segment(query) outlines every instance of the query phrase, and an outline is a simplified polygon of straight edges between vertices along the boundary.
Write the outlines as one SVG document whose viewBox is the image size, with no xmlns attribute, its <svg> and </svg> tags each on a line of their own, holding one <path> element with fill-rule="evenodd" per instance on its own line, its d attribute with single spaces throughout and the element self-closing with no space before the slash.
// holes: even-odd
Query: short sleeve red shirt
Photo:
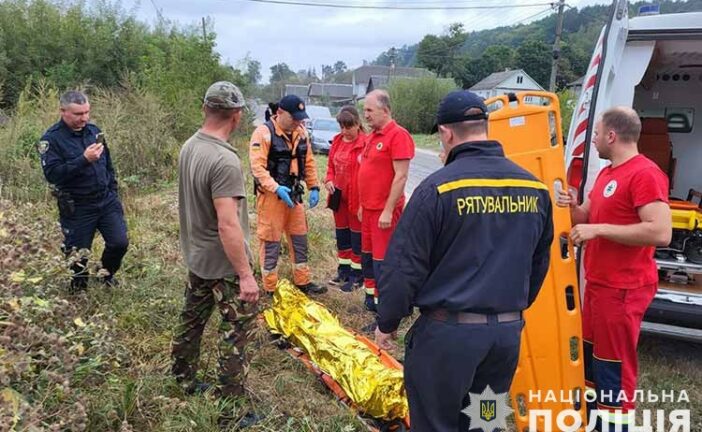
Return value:
<svg viewBox="0 0 702 432">
<path fill-rule="evenodd" d="M 606 167 L 600 173 L 589 196 L 590 206 L 588 223 L 599 224 L 629 225 L 641 222 L 637 212 L 640 207 L 655 201 L 668 202 L 669 183 L 667 177 L 654 162 L 642 155 L 637 155 L 616 168 Z M 621 244 L 604 238 L 597 238 L 587 242 L 585 253 L 585 276 L 588 282 L 620 289 L 631 289 L 658 282 L 657 268 L 654 257 L 655 246 L 633 246 Z"/>
<path fill-rule="evenodd" d="M 415 151 L 415 146 L 412 138 L 408 131 L 400 126 L 393 120 L 381 130 L 370 133 L 367 138 L 365 147 L 361 157 L 361 164 L 359 169 L 358 178 L 360 193 L 360 202 L 362 207 L 371 210 L 383 210 L 388 198 L 395 174 L 393 161 L 413 159 Z M 402 198 L 400 202 L 405 202 Z"/>
</svg>

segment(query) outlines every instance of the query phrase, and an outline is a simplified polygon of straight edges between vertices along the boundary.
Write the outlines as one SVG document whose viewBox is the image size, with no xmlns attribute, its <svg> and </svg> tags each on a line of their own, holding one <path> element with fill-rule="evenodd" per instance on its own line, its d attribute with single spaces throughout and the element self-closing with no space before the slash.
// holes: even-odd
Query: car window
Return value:
<svg viewBox="0 0 702 432">
<path fill-rule="evenodd" d="M 322 130 L 329 131 L 340 132 L 340 128 L 338 123 L 334 120 L 330 119 L 328 120 L 316 120 L 313 125 L 313 128 L 317 130 Z"/>
<path fill-rule="evenodd" d="M 318 118 L 327 118 L 331 117 L 330 111 L 327 107 L 321 106 L 311 105 L 306 106 L 306 111 L 309 117 L 313 119 Z"/>
</svg>

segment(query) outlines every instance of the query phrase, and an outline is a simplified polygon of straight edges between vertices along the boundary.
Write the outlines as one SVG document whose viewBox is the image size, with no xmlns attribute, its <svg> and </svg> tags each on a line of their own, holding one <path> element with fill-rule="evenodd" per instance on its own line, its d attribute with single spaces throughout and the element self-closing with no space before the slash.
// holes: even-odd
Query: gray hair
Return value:
<svg viewBox="0 0 702 432">
<path fill-rule="evenodd" d="M 79 91 L 72 90 L 66 92 L 60 96 L 60 107 L 66 107 L 71 104 L 82 105 L 88 103 L 88 98 L 83 92 Z"/>
<path fill-rule="evenodd" d="M 368 95 L 374 96 L 377 102 L 378 107 L 382 109 L 386 109 L 391 112 L 390 97 L 387 91 L 379 89 L 371 91 Z"/>
</svg>

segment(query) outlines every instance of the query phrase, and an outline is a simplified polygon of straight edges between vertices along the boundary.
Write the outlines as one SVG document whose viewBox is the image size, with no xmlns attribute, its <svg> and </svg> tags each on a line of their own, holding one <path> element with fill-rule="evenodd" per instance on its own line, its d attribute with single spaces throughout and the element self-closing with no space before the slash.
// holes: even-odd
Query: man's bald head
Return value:
<svg viewBox="0 0 702 432">
<path fill-rule="evenodd" d="M 376 105 L 379 109 L 386 109 L 391 112 L 390 97 L 387 91 L 379 89 L 369 92 L 366 96 L 366 101 Z"/>
<path fill-rule="evenodd" d="M 364 112 L 364 118 L 370 127 L 375 130 L 380 130 L 392 120 L 389 94 L 383 90 L 374 90 L 365 95 Z"/>
</svg>

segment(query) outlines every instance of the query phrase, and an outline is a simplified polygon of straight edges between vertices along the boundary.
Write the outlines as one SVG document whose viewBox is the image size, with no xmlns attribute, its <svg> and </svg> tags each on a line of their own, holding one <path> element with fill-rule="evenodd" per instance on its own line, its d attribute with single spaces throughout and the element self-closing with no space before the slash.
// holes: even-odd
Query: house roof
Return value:
<svg viewBox="0 0 702 432">
<path fill-rule="evenodd" d="M 517 69 L 513 70 L 509 70 L 501 72 L 496 72 L 489 75 L 485 78 L 474 85 L 469 90 L 473 91 L 480 90 L 490 90 L 496 88 L 500 84 L 510 78 L 516 74 L 520 74 L 526 76 L 539 86 L 539 89 L 544 90 L 541 86 L 522 69 Z"/>
<path fill-rule="evenodd" d="M 518 73 L 523 72 L 522 70 L 507 70 L 509 71 L 497 72 L 493 73 L 488 76 L 471 87 L 470 90 L 487 90 L 492 89 L 496 87 L 501 83 L 508 79 L 512 76 Z"/>
<path fill-rule="evenodd" d="M 299 97 L 303 98 L 307 97 L 308 93 L 308 86 L 306 85 L 302 85 L 286 84 L 285 87 L 285 95 L 295 95 Z"/>
<path fill-rule="evenodd" d="M 372 76 L 392 76 L 415 77 L 430 76 L 433 74 L 426 69 L 421 68 L 403 67 L 398 67 L 392 68 L 388 66 L 366 65 L 358 68 L 353 71 L 356 83 L 367 83 Z"/>
<path fill-rule="evenodd" d="M 388 86 L 390 79 L 387 75 L 372 75 L 368 81 L 367 92 L 380 88 L 384 88 Z"/>
<path fill-rule="evenodd" d="M 312 83 L 310 85 L 308 95 L 311 97 L 325 97 L 344 99 L 351 99 L 353 96 L 353 86 L 350 84 L 342 84 L 320 83 Z"/>
</svg>

